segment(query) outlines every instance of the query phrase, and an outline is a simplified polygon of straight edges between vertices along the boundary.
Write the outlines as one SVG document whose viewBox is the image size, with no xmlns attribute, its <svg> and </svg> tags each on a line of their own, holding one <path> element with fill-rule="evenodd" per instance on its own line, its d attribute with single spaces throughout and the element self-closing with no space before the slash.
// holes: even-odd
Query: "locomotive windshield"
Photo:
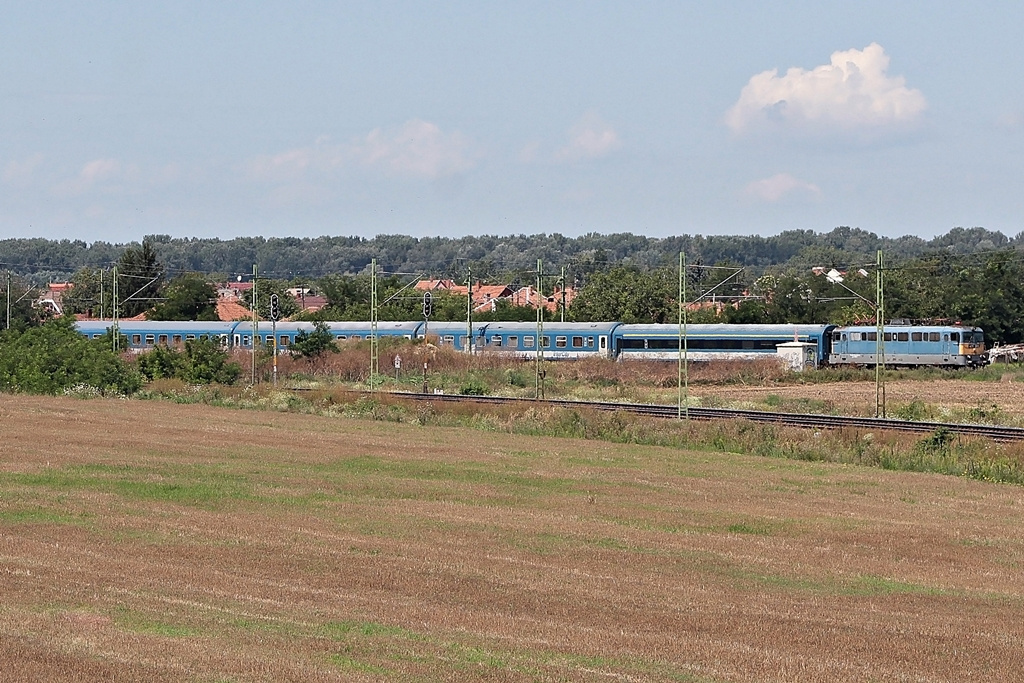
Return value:
<svg viewBox="0 0 1024 683">
<path fill-rule="evenodd" d="M 965 330 L 963 334 L 963 339 L 965 343 L 981 343 L 984 341 L 983 336 L 983 332 L 980 330 Z"/>
</svg>

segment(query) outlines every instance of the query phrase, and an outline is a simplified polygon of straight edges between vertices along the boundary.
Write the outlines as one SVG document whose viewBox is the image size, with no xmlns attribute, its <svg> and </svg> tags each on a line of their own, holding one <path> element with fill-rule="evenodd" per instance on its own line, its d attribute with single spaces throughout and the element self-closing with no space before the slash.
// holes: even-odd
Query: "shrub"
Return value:
<svg viewBox="0 0 1024 683">
<path fill-rule="evenodd" d="M 0 391 L 55 394 L 69 387 L 94 387 L 102 393 L 131 394 L 141 386 L 141 376 L 110 348 L 109 339 L 88 339 L 78 333 L 71 318 L 64 317 L 51 320 L 40 326 L 21 331 L 9 330 L 0 335 Z"/>
<path fill-rule="evenodd" d="M 486 395 L 488 392 L 488 385 L 477 377 L 471 377 L 461 385 L 459 391 L 460 395 Z"/>
<path fill-rule="evenodd" d="M 186 340 L 184 358 L 178 373 L 179 378 L 189 383 L 200 384 L 214 383 L 231 384 L 237 379 L 241 372 L 241 367 L 236 363 L 228 361 L 228 353 L 219 342 L 209 339 Z"/>
</svg>

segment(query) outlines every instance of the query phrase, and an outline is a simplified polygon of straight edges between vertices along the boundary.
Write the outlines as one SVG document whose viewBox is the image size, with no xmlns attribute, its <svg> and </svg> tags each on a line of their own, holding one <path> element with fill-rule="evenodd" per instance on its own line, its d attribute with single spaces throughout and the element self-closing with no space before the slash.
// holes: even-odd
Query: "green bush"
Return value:
<svg viewBox="0 0 1024 683">
<path fill-rule="evenodd" d="M 488 392 L 488 385 L 480 379 L 475 377 L 471 377 L 461 385 L 459 391 L 460 395 L 472 395 L 476 396 L 481 395 L 486 395 Z"/>
<path fill-rule="evenodd" d="M 10 330 L 0 334 L 0 390 L 14 392 L 57 394 L 70 387 L 94 387 L 102 393 L 131 394 L 140 387 L 142 379 L 138 373 L 111 349 L 108 336 L 101 339 L 89 339 L 78 333 L 70 316 L 51 320 L 40 326 L 20 331 Z"/>
<path fill-rule="evenodd" d="M 146 379 L 150 381 L 176 378 L 184 362 L 183 354 L 177 350 L 161 346 L 157 346 L 151 351 L 141 354 L 137 358 L 137 365 L 139 370 Z"/>
<path fill-rule="evenodd" d="M 228 352 L 219 342 L 209 339 L 202 338 L 186 341 L 183 361 L 177 376 L 184 381 L 195 384 L 206 384 L 210 383 L 233 384 L 241 373 L 241 368 L 238 363 L 228 362 Z"/>
</svg>

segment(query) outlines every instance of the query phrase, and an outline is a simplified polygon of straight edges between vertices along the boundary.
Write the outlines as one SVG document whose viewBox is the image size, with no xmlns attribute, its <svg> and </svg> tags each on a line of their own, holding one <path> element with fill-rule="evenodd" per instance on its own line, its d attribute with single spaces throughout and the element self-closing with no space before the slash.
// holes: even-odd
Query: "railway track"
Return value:
<svg viewBox="0 0 1024 683">
<path fill-rule="evenodd" d="M 852 428 L 923 433 L 932 433 L 941 429 L 957 435 L 981 436 L 999 442 L 1024 441 L 1024 428 L 971 424 L 909 421 L 896 419 L 810 414 L 799 414 L 749 410 L 704 408 L 688 408 L 689 419 L 701 420 L 740 419 L 762 423 L 771 423 L 806 428 Z M 494 405 L 527 404 L 623 412 L 654 417 L 675 419 L 679 417 L 677 406 L 550 399 L 532 399 L 480 396 L 467 396 L 442 394 L 402 393 L 394 392 L 387 395 L 419 402 L 470 403 Z"/>
</svg>

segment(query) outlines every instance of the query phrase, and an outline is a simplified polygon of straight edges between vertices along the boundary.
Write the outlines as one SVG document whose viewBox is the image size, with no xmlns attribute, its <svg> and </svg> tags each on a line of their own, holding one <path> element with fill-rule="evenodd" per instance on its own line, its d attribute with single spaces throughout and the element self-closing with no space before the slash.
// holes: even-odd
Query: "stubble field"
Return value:
<svg viewBox="0 0 1024 683">
<path fill-rule="evenodd" d="M 354 680 L 1019 681 L 1024 637 L 1024 489 L 948 477 L 625 445 L 158 402 L 0 396 L 0 677 L 11 680 L 326 681 Z"/>
</svg>

